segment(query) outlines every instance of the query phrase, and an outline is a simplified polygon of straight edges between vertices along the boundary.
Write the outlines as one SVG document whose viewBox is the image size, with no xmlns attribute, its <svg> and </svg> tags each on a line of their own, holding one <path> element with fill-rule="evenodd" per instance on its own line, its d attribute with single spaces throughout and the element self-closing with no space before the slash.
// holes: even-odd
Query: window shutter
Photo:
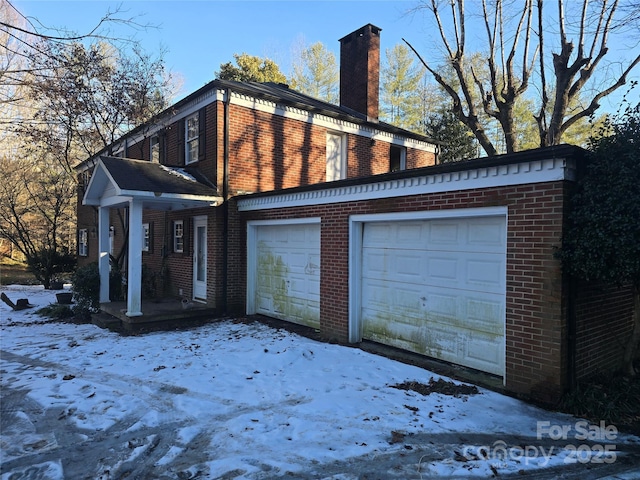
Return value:
<svg viewBox="0 0 640 480">
<path fill-rule="evenodd" d="M 206 158 L 206 106 L 199 111 L 198 125 L 199 127 L 198 140 L 198 160 L 201 161 Z"/>
<path fill-rule="evenodd" d="M 149 222 L 149 248 L 148 253 L 153 253 L 154 249 L 154 222 Z"/>
<path fill-rule="evenodd" d="M 177 144 L 178 150 L 178 155 L 177 157 L 179 165 L 185 165 L 185 118 L 177 122 L 178 134 L 178 140 Z"/>
<path fill-rule="evenodd" d="M 190 218 L 186 218 L 183 222 L 183 255 L 187 256 L 190 255 L 191 247 L 190 243 L 191 235 L 191 231 L 192 223 Z"/>
</svg>

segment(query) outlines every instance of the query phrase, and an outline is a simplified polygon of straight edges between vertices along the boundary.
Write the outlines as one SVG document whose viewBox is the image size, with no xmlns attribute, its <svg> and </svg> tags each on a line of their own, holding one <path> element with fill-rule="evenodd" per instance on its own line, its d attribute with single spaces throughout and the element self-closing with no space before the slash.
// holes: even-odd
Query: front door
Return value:
<svg viewBox="0 0 640 480">
<path fill-rule="evenodd" d="M 195 300 L 206 300 L 207 296 L 207 216 L 194 217 L 193 271 L 193 296 Z"/>
</svg>

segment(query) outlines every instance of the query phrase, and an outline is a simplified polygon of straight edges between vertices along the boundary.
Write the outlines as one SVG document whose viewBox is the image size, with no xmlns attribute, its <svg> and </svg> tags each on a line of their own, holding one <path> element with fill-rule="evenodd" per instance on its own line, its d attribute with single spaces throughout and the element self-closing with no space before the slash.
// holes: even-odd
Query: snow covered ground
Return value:
<svg viewBox="0 0 640 480">
<path fill-rule="evenodd" d="M 640 478 L 640 439 L 617 432 L 615 425 L 592 424 L 570 416 L 549 412 L 485 389 L 466 395 L 422 394 L 392 387 L 407 381 L 426 384 L 441 377 L 428 371 L 345 346 L 322 343 L 256 322 L 225 320 L 188 330 L 124 336 L 94 326 L 52 322 L 35 314 L 36 309 L 55 302 L 55 294 L 40 287 L 10 286 L 1 288 L 11 299 L 26 298 L 38 307 L 16 313 L 0 303 L 0 365 L 2 396 L 0 479 L 82 479 L 152 478 L 165 479 L 364 478 L 490 477 L 581 478 Z"/>
</svg>

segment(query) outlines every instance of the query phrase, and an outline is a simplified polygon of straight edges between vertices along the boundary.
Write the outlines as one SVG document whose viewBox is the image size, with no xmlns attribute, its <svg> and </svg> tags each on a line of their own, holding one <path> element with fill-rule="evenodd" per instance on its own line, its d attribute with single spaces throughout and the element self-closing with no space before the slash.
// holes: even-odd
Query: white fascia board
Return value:
<svg viewBox="0 0 640 480">
<path fill-rule="evenodd" d="M 100 205 L 101 199 L 105 190 L 110 186 L 112 187 L 116 195 L 121 195 L 121 192 L 117 184 L 101 160 L 99 159 L 93 172 L 83 198 L 83 205 Z M 95 192 L 93 191 L 100 188 L 100 192 Z"/>
<path fill-rule="evenodd" d="M 432 153 L 436 153 L 437 149 L 435 145 L 376 129 L 370 126 L 360 125 L 354 123 L 298 108 L 282 105 L 268 100 L 255 98 L 247 94 L 232 92 L 231 103 L 238 106 L 319 126 L 335 132 L 348 133 L 376 140 Z"/>
<path fill-rule="evenodd" d="M 540 183 L 565 180 L 571 175 L 566 159 L 553 158 L 545 160 L 539 160 L 489 167 L 472 168 L 463 171 L 441 173 L 345 186 L 329 187 L 322 189 L 251 198 L 242 198 L 238 200 L 238 211 L 254 211 L 278 208 L 307 206 L 419 195 L 465 190 Z"/>
<path fill-rule="evenodd" d="M 154 192 L 130 190 L 123 190 L 118 194 L 121 196 L 129 196 L 133 198 L 144 200 L 154 200 L 161 204 L 163 200 L 172 201 L 192 201 L 214 203 L 222 202 L 222 198 L 218 196 L 207 196 L 191 194 L 167 193 L 162 192 L 158 194 Z"/>
</svg>

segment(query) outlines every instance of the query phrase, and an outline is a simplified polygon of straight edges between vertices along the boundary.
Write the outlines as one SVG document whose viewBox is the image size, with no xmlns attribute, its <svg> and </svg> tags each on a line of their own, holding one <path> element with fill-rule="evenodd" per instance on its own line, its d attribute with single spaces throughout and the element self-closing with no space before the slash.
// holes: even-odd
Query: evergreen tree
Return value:
<svg viewBox="0 0 640 480">
<path fill-rule="evenodd" d="M 445 163 L 478 157 L 478 149 L 472 134 L 466 126 L 449 110 L 441 109 L 438 113 L 430 115 L 426 120 L 425 129 L 425 135 L 442 143 L 438 161 L 440 163 Z"/>
<path fill-rule="evenodd" d="M 310 96 L 335 104 L 339 102 L 339 97 L 338 93 L 339 85 L 339 73 L 336 59 L 334 54 L 328 50 L 321 42 L 317 42 L 309 47 L 302 50 L 299 55 L 298 59 L 294 60 L 293 69 L 293 74 L 291 80 L 291 87 Z"/>
<path fill-rule="evenodd" d="M 413 56 L 406 46 L 400 44 L 386 51 L 386 65 L 382 68 L 381 95 L 381 115 L 384 120 L 394 125 L 413 131 L 419 131 L 422 118 L 420 114 L 421 97 L 420 92 L 421 81 L 425 70 L 415 65 Z"/>
<path fill-rule="evenodd" d="M 278 65 L 272 60 L 242 53 L 243 54 L 234 54 L 236 65 L 229 62 L 220 65 L 220 70 L 215 73 L 216 77 L 222 80 L 228 80 L 246 82 L 254 81 L 255 82 L 266 82 L 287 83 L 286 77 L 281 71 Z"/>
</svg>

